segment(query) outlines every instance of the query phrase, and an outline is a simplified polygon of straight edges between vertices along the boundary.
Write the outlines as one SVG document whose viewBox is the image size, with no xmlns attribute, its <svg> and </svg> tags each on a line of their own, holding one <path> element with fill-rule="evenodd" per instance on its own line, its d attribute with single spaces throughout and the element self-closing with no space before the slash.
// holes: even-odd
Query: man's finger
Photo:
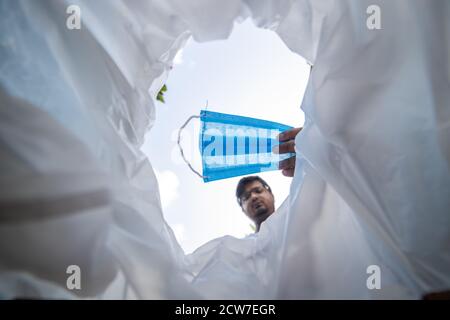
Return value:
<svg viewBox="0 0 450 320">
<path fill-rule="evenodd" d="M 295 168 L 290 168 L 292 169 L 286 169 L 282 170 L 282 174 L 287 177 L 293 177 L 295 172 Z"/>
<path fill-rule="evenodd" d="M 279 169 L 283 170 L 287 169 L 291 169 L 295 167 L 295 156 L 294 156 L 287 159 L 283 160 L 279 162 Z"/>
<path fill-rule="evenodd" d="M 290 140 L 286 142 L 285 142 L 273 147 L 272 152 L 276 154 L 293 153 L 295 153 L 295 142 L 294 140 Z"/>
<path fill-rule="evenodd" d="M 287 141 L 293 139 L 295 139 L 296 135 L 302 130 L 302 127 L 298 127 L 300 128 L 294 128 L 283 132 L 278 135 L 278 139 L 280 142 Z"/>
</svg>

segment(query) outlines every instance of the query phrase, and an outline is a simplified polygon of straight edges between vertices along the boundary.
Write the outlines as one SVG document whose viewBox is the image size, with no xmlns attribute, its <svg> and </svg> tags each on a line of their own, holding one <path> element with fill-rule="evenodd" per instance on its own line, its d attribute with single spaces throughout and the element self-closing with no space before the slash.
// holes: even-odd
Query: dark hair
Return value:
<svg viewBox="0 0 450 320">
<path fill-rule="evenodd" d="M 238 204 L 241 206 L 241 202 L 240 199 L 245 190 L 246 185 L 255 181 L 259 181 L 268 191 L 272 193 L 270 186 L 263 179 L 258 176 L 249 176 L 242 178 L 239 182 L 236 189 L 236 196 Z"/>
</svg>

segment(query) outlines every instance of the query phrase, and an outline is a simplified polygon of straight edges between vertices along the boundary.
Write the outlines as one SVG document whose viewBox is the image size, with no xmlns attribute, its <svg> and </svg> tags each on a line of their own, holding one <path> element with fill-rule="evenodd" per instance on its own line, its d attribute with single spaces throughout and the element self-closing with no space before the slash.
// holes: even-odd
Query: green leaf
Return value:
<svg viewBox="0 0 450 320">
<path fill-rule="evenodd" d="M 157 101 L 159 101 L 163 103 L 165 103 L 164 95 L 165 94 L 163 93 L 167 91 L 167 86 L 164 84 L 162 88 L 160 90 L 157 95 Z"/>
</svg>

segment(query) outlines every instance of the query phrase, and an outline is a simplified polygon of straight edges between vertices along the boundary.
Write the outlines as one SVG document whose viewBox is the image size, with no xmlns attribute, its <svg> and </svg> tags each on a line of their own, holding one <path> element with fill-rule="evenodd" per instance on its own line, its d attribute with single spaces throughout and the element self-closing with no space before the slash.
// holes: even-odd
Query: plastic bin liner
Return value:
<svg viewBox="0 0 450 320">
<path fill-rule="evenodd" d="M 162 1 L 0 0 L 0 298 L 28 297 L 37 298 L 243 298 L 420 298 L 424 293 L 450 289 L 450 18 L 450 2 L 446 0 L 425 1 L 415 0 L 320 0 L 230 0 Z M 186 256 L 163 217 L 156 177 L 148 160 L 139 149 L 155 118 L 152 100 L 165 81 L 174 56 L 191 35 L 199 42 L 227 38 L 234 24 L 250 16 L 257 26 L 275 31 L 289 48 L 314 65 L 302 105 L 306 120 L 303 131 L 296 138 L 296 169 L 288 198 L 262 226 L 260 232 L 243 239 L 225 237 L 213 240 Z M 82 271 L 81 290 L 67 290 L 67 266 L 78 265 Z M 81 10 L 81 30 L 66 29 L 67 6 L 78 5 Z M 381 287 L 373 290 L 368 284 L 373 265 L 380 269 Z M 367 20 L 373 13 L 373 6 L 380 11 L 380 29 L 368 28 Z"/>
</svg>

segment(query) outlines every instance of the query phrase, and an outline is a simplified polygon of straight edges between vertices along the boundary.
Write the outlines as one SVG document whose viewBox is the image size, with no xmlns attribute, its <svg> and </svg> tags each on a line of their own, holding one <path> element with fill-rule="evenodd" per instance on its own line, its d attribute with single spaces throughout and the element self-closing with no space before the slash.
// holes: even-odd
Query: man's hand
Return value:
<svg viewBox="0 0 450 320">
<path fill-rule="evenodd" d="M 278 154 L 291 153 L 295 153 L 295 138 L 298 133 L 303 129 L 301 128 L 294 128 L 289 130 L 282 132 L 278 137 L 280 144 L 274 147 L 273 152 Z M 282 175 L 289 177 L 293 177 L 295 170 L 295 164 L 296 156 L 280 161 L 279 165 L 279 169 L 282 170 Z"/>
</svg>

